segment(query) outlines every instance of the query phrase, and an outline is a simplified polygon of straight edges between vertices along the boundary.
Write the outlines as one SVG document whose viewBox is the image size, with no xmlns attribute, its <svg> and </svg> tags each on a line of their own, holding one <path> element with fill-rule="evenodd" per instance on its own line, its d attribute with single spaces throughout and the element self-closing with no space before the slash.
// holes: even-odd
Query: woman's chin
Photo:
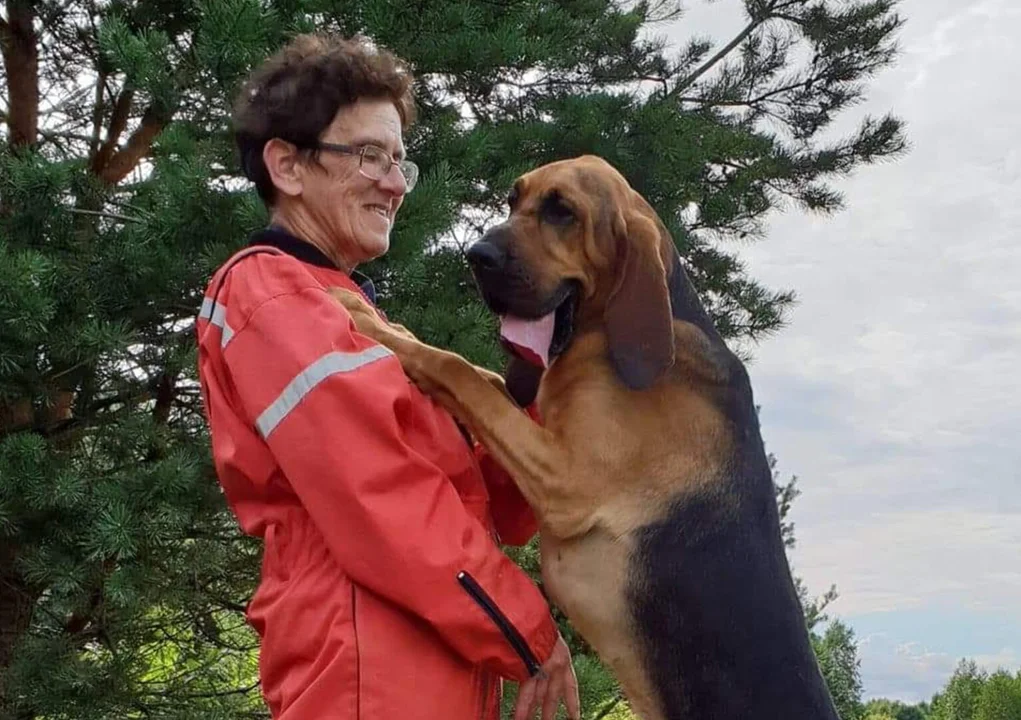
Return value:
<svg viewBox="0 0 1021 720">
<path fill-rule="evenodd" d="M 365 259 L 362 261 L 367 262 L 382 256 L 389 250 L 389 231 L 382 233 L 375 232 L 371 234 L 367 233 L 359 244 Z"/>
</svg>

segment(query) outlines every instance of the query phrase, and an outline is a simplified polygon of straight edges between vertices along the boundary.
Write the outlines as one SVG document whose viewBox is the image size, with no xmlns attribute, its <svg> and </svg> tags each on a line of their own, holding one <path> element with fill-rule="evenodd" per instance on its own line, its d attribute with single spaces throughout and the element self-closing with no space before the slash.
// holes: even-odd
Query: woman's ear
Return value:
<svg viewBox="0 0 1021 720">
<path fill-rule="evenodd" d="M 263 147 L 263 160 L 270 178 L 277 191 L 286 195 L 293 196 L 300 195 L 303 189 L 302 163 L 297 148 L 292 144 L 277 138 L 271 138 Z"/>
</svg>

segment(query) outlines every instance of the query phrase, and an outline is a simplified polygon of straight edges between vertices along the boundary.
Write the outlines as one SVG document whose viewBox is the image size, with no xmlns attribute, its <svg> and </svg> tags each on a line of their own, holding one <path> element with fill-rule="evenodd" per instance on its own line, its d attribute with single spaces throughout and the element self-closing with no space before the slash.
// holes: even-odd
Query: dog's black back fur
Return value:
<svg viewBox="0 0 1021 720">
<path fill-rule="evenodd" d="M 722 477 L 713 479 L 711 489 L 678 500 L 664 521 L 641 529 L 628 581 L 630 605 L 646 650 L 647 668 L 668 720 L 838 720 L 813 652 L 783 546 L 771 472 L 764 450 L 747 371 L 716 332 L 677 256 L 669 280 L 673 316 L 702 328 L 729 377 L 716 400 L 728 419 L 735 443 L 731 463 Z"/>
</svg>

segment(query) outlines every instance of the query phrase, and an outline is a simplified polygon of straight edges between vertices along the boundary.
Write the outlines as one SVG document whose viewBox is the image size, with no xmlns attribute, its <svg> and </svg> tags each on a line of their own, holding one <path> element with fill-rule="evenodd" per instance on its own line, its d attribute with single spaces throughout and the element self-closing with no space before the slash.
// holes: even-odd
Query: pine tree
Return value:
<svg viewBox="0 0 1021 720">
<path fill-rule="evenodd" d="M 257 578 L 260 547 L 237 532 L 212 475 L 195 374 L 193 321 L 208 274 L 266 219 L 252 191 L 242 182 L 227 134 L 229 104 L 246 70 L 297 31 L 363 32 L 414 63 L 421 114 L 407 145 L 425 173 L 401 210 L 390 255 L 364 268 L 379 284 L 387 311 L 424 337 L 498 370 L 502 361 L 489 315 L 479 305 L 459 252 L 489 221 L 503 213 L 503 197 L 516 175 L 544 161 L 595 152 L 616 164 L 664 217 L 721 329 L 735 343 L 779 329 L 794 295 L 765 288 L 748 276 L 727 240 L 760 237 L 766 213 L 791 201 L 811 211 L 839 209 L 841 197 L 827 183 L 862 165 L 895 156 L 906 146 L 897 119 L 866 120 L 858 132 L 834 142 L 821 140 L 832 120 L 858 100 L 870 76 L 894 60 L 895 0 L 744 0 L 749 24 L 718 46 L 699 40 L 675 53 L 640 32 L 677 16 L 671 2 L 420 0 L 413 5 L 395 0 L 8 0 L 0 21 L 4 98 L 0 160 L 0 718 L 254 717 L 265 715 L 258 696 L 255 639 L 243 623 L 243 609 Z M 564 622 L 575 647 L 590 714 L 606 707 L 616 688 Z"/>
</svg>

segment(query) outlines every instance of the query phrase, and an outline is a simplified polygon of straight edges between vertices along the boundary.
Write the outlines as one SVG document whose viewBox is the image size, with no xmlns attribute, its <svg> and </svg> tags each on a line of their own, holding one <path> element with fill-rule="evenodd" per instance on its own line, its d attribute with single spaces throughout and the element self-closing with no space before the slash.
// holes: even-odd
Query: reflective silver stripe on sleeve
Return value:
<svg viewBox="0 0 1021 720">
<path fill-rule="evenodd" d="M 227 308 L 224 305 L 217 303 L 214 310 L 212 300 L 208 297 L 203 299 L 202 305 L 199 314 L 199 318 L 208 319 L 210 324 L 222 328 L 221 345 L 221 349 L 225 348 L 235 334 L 232 328 L 227 324 L 226 319 Z"/>
<path fill-rule="evenodd" d="M 349 372 L 393 354 L 388 348 L 380 345 L 355 353 L 331 352 L 321 357 L 306 368 L 289 383 L 280 394 L 259 416 L 256 421 L 256 427 L 265 440 L 287 416 L 316 386 L 334 374 Z"/>
</svg>

